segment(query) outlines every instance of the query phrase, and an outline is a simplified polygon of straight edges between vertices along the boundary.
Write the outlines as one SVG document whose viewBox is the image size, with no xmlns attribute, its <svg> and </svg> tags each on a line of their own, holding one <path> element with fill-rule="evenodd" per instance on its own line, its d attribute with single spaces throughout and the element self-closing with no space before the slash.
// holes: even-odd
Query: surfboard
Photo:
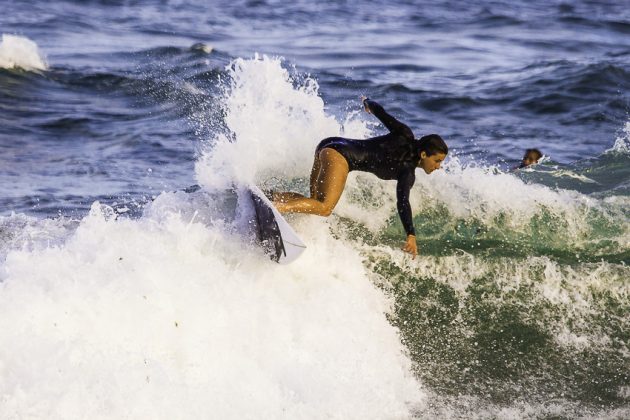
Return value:
<svg viewBox="0 0 630 420">
<path fill-rule="evenodd" d="M 285 219 L 265 195 L 258 187 L 251 185 L 248 188 L 255 212 L 256 234 L 257 240 L 261 245 L 266 254 L 274 261 L 281 264 L 288 264 L 298 258 L 306 248 L 306 246 Z"/>
</svg>

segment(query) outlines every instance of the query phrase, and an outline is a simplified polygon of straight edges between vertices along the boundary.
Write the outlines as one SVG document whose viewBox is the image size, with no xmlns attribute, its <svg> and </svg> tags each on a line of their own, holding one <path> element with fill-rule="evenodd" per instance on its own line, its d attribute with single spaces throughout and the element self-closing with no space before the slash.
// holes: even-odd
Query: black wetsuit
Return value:
<svg viewBox="0 0 630 420">
<path fill-rule="evenodd" d="M 410 191 L 415 181 L 415 170 L 420 159 L 419 146 L 410 128 L 397 120 L 386 112 L 380 104 L 368 99 L 364 101 L 370 110 L 385 126 L 391 133 L 363 140 L 336 137 L 326 138 L 319 143 L 316 150 L 318 152 L 324 148 L 332 148 L 344 156 L 348 163 L 350 171 L 355 170 L 369 172 L 384 180 L 397 180 L 397 207 L 400 218 L 407 234 L 415 235 L 409 198 Z"/>
</svg>

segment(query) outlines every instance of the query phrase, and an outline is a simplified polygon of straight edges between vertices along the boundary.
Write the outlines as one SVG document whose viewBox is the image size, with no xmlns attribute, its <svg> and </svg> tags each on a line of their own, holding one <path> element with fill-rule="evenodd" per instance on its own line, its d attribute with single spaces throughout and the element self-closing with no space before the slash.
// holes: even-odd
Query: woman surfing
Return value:
<svg viewBox="0 0 630 420">
<path fill-rule="evenodd" d="M 355 170 L 369 172 L 384 180 L 397 180 L 397 210 L 407 235 L 405 244 L 402 249 L 415 257 L 417 253 L 417 246 L 409 197 L 410 191 L 415 181 L 415 168 L 420 167 L 428 174 L 439 168 L 448 153 L 448 146 L 438 134 L 430 134 L 416 140 L 410 128 L 397 120 L 385 111 L 382 106 L 366 97 L 361 97 L 366 112 L 371 113 L 377 117 L 390 132 L 387 134 L 363 140 L 332 137 L 322 140 L 316 148 L 313 166 L 310 177 L 310 197 L 291 192 L 273 192 L 273 203 L 279 211 L 285 213 L 304 213 L 329 216 L 339 200 L 344 189 L 348 173 Z"/>
</svg>

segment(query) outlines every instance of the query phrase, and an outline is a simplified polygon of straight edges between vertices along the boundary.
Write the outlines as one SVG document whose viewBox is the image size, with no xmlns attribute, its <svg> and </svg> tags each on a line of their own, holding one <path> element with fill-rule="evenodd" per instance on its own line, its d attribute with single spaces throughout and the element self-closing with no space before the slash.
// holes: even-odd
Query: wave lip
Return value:
<svg viewBox="0 0 630 420">
<path fill-rule="evenodd" d="M 38 45 L 33 41 L 25 37 L 14 35 L 3 34 L 0 46 L 0 68 L 10 69 L 19 68 L 29 71 L 44 71 L 48 69 L 48 65 L 42 54 L 40 53 Z"/>
</svg>

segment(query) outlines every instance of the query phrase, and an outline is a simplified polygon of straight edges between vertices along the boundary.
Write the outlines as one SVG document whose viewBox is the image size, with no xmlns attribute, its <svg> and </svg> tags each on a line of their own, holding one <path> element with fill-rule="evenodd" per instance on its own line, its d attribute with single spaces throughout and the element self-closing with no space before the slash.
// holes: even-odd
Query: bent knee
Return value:
<svg viewBox="0 0 630 420">
<path fill-rule="evenodd" d="M 317 209 L 317 214 L 321 216 L 327 217 L 331 215 L 333 211 L 334 207 L 334 205 L 330 205 L 330 204 L 323 201 L 317 200 L 319 201 L 319 205 Z"/>
<path fill-rule="evenodd" d="M 321 212 L 321 216 L 327 217 L 331 215 L 333 211 L 333 208 L 329 207 L 324 207 Z"/>
</svg>

